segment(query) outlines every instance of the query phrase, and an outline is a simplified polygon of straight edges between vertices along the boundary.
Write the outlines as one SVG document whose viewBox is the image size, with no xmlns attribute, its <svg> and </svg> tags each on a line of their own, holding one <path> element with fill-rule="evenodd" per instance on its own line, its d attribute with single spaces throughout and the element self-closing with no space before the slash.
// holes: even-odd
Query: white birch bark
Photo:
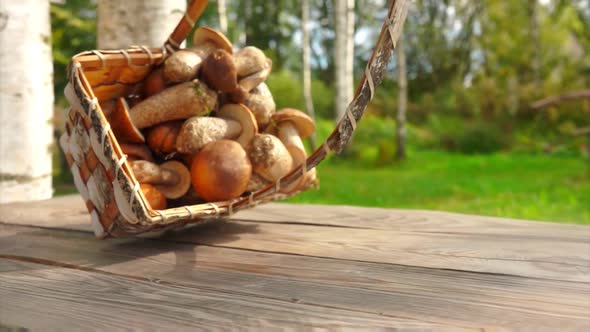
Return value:
<svg viewBox="0 0 590 332">
<path fill-rule="evenodd" d="M 355 0 L 347 0 L 346 27 L 346 50 L 345 71 L 346 91 L 345 89 L 347 104 L 351 102 L 353 98 L 354 88 L 354 45 L 355 23 Z"/>
<path fill-rule="evenodd" d="M 99 49 L 125 49 L 133 45 L 145 45 L 151 47 L 158 47 L 162 46 L 184 14 L 186 7 L 186 0 L 152 0 L 148 1 L 138 0 L 98 0 L 97 13 L 97 43 Z"/>
<path fill-rule="evenodd" d="M 336 121 L 338 121 L 344 114 L 348 105 L 353 98 L 354 82 L 354 28 L 355 22 L 354 5 L 354 0 L 335 0 L 335 30 L 336 34 L 335 51 L 336 95 Z"/>
<path fill-rule="evenodd" d="M 226 4 L 225 0 L 217 0 L 217 6 L 219 22 L 220 31 L 225 35 L 227 35 L 228 26 L 227 19 L 226 8 Z"/>
<path fill-rule="evenodd" d="M 310 10 L 309 5 L 309 0 L 302 0 L 302 43 L 303 89 L 303 93 L 305 104 L 307 114 L 313 119 L 315 120 L 315 113 L 311 88 L 311 75 L 310 52 L 310 35 L 309 37 L 310 29 L 309 14 Z M 315 150 L 315 134 L 310 137 L 310 143 L 312 150 Z"/>
<path fill-rule="evenodd" d="M 347 99 L 346 64 L 347 43 L 346 39 L 347 33 L 347 19 L 346 9 L 348 0 L 335 0 L 335 45 L 334 49 L 335 79 L 336 98 L 335 105 L 336 110 L 335 121 L 338 122 L 345 113 L 348 101 Z"/>
<path fill-rule="evenodd" d="M 18 1 L 0 1 L 0 157 L 0 203 L 49 199 L 52 195 L 52 121 L 54 96 L 53 91 L 53 69 L 52 65 L 49 4 L 49 0 L 20 0 Z"/>
</svg>

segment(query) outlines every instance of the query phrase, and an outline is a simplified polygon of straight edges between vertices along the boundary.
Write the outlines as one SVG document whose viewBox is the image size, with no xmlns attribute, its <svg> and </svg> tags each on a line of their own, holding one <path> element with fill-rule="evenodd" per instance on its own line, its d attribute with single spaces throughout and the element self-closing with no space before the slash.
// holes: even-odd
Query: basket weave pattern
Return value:
<svg viewBox="0 0 590 332">
<path fill-rule="evenodd" d="M 64 92 L 70 104 L 65 131 L 59 142 L 73 175 L 75 184 L 87 206 L 95 233 L 98 238 L 129 236 L 147 232 L 178 228 L 201 221 L 230 215 L 236 211 L 264 203 L 283 199 L 296 193 L 286 195 L 280 192 L 317 165 L 330 153 L 339 152 L 345 147 L 382 79 L 396 42 L 400 35 L 407 11 L 407 0 L 391 0 L 387 18 L 355 95 L 344 116 L 328 139 L 302 164 L 274 183 L 247 196 L 228 201 L 185 206 L 163 210 L 152 210 L 141 192 L 139 185 L 100 106 L 103 102 L 132 94 L 134 87 L 148 75 L 153 67 L 162 63 L 168 55 L 176 51 L 189 32 L 203 7 L 195 1 L 189 5 L 187 12 L 162 48 L 132 47 L 126 50 L 83 52 L 73 57 L 68 68 L 69 83 Z"/>
</svg>

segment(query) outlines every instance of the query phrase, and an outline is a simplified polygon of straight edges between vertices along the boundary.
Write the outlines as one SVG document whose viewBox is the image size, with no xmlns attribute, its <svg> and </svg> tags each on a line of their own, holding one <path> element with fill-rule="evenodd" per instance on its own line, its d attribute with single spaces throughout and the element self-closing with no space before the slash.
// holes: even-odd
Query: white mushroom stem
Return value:
<svg viewBox="0 0 590 332">
<path fill-rule="evenodd" d="M 259 190 L 263 188 L 271 183 L 272 182 L 268 181 L 256 173 L 253 173 L 251 176 L 249 181 L 247 187 L 246 191 L 250 192 L 254 192 Z"/>
<path fill-rule="evenodd" d="M 249 75 L 242 78 L 238 81 L 238 85 L 243 89 L 248 92 L 252 90 L 265 81 L 268 77 L 271 71 L 272 63 L 270 59 L 267 59 L 266 64 L 262 69 Z"/>
<path fill-rule="evenodd" d="M 157 184 L 168 185 L 172 185 L 177 184 L 180 179 L 178 175 L 170 170 L 159 167 L 158 165 L 151 162 L 145 161 L 143 160 L 133 161 L 131 166 L 135 177 L 139 183 Z"/>
<path fill-rule="evenodd" d="M 303 163 L 306 160 L 307 156 L 303 142 L 295 125 L 289 121 L 283 121 L 277 126 L 278 136 L 289 152 L 293 160 L 293 168 L 297 167 Z M 300 178 L 285 189 L 286 192 L 291 192 L 298 189 L 305 181 L 307 174 L 303 174 Z"/>
<path fill-rule="evenodd" d="M 269 181 L 275 181 L 288 173 L 292 168 L 293 160 L 289 152 L 278 137 L 268 134 L 258 134 L 253 138 L 248 154 L 253 167 L 254 172 L 258 174 L 266 180 Z"/>
<path fill-rule="evenodd" d="M 289 121 L 283 121 L 278 126 L 278 136 L 285 146 L 291 155 L 293 159 L 293 167 L 297 167 L 306 159 L 306 155 L 305 148 L 303 142 L 300 137 L 297 129 L 293 123 Z"/>
<path fill-rule="evenodd" d="M 166 121 L 187 119 L 192 116 L 208 114 L 214 109 L 217 103 L 217 94 L 211 90 L 202 82 L 198 80 L 194 80 L 190 82 L 181 83 L 168 88 L 157 94 L 147 98 L 129 110 L 129 116 L 133 124 L 139 129 L 149 127 Z"/>
<path fill-rule="evenodd" d="M 251 93 L 248 97 L 244 104 L 246 106 L 251 110 L 255 117 L 259 128 L 264 129 L 269 123 L 272 115 L 276 110 L 276 105 L 272 95 L 261 94 L 257 93 Z"/>
<path fill-rule="evenodd" d="M 177 150 L 182 153 L 195 153 L 208 143 L 223 139 L 232 139 L 238 137 L 242 130 L 240 123 L 236 121 L 228 119 L 213 117 L 193 117 L 185 121 L 180 131 L 176 142 Z"/>
</svg>

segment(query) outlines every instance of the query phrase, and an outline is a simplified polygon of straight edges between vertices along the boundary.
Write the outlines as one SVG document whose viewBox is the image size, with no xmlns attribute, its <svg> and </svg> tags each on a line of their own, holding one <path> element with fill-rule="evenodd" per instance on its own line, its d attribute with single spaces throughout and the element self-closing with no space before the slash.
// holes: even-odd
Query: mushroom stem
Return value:
<svg viewBox="0 0 590 332">
<path fill-rule="evenodd" d="M 169 161 L 161 165 L 157 165 L 147 161 L 135 161 L 131 163 L 132 170 L 137 181 L 141 183 L 146 183 L 154 185 L 166 198 L 175 199 L 184 195 L 190 187 L 190 172 L 181 162 L 175 161 Z"/>
<path fill-rule="evenodd" d="M 244 103 L 252 112 L 255 116 L 259 128 L 262 132 L 269 123 L 272 116 L 276 110 L 276 105 L 272 95 L 267 85 L 263 82 L 251 91 Z"/>
<path fill-rule="evenodd" d="M 289 121 L 284 121 L 278 125 L 278 136 L 285 146 L 291 155 L 293 159 L 293 167 L 296 167 L 300 165 L 306 157 L 305 148 L 303 142 L 300 137 L 297 129 L 293 123 Z"/>
<path fill-rule="evenodd" d="M 136 178 L 138 182 L 152 184 L 173 185 L 177 184 L 179 180 L 179 176 L 172 171 L 167 169 L 164 169 L 153 163 L 148 161 L 142 160 L 139 160 L 132 162 L 132 169 Z"/>
<path fill-rule="evenodd" d="M 249 75 L 242 78 L 238 81 L 238 85 L 243 89 L 248 92 L 255 88 L 267 79 L 271 71 L 272 63 L 270 59 L 267 59 L 266 64 L 262 69 Z"/>
<path fill-rule="evenodd" d="M 267 67 L 267 59 L 264 53 L 259 49 L 255 47 L 251 46 L 247 46 L 236 52 L 235 52 L 233 56 L 236 67 L 237 76 L 242 77 L 250 75 L 260 71 Z"/>
<path fill-rule="evenodd" d="M 208 114 L 214 109 L 217 103 L 217 95 L 202 82 L 197 79 L 192 81 L 175 85 L 166 89 L 161 92 L 146 99 L 129 110 L 129 115 L 132 123 L 139 129 L 149 127 L 166 121 L 186 119 L 193 116 Z"/>
<path fill-rule="evenodd" d="M 231 139 L 236 137 L 241 133 L 242 128 L 239 122 L 228 119 L 213 117 L 193 117 L 185 121 L 180 131 L 176 141 L 177 150 L 182 153 L 195 153 L 197 152 L 208 143 L 223 139 Z"/>
<path fill-rule="evenodd" d="M 275 181 L 288 173 L 292 168 L 293 160 L 289 152 L 278 137 L 268 134 L 257 134 L 251 142 L 250 148 L 248 152 L 254 171 L 268 181 Z"/>
</svg>

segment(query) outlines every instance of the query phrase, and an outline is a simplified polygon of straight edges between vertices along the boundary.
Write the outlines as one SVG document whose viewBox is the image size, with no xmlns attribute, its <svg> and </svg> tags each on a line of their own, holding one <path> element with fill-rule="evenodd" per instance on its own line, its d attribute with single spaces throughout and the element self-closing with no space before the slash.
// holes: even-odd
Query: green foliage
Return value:
<svg viewBox="0 0 590 332">
<path fill-rule="evenodd" d="M 499 151 L 509 146 L 509 137 L 504 133 L 495 125 L 483 122 L 477 122 L 467 126 L 467 127 L 464 131 L 459 133 L 455 138 L 455 149 L 459 152 L 469 154 L 487 154 Z"/>
<path fill-rule="evenodd" d="M 287 107 L 305 110 L 303 96 L 301 79 L 293 72 L 286 70 L 282 70 L 273 72 L 266 82 L 275 100 L 278 109 Z M 314 79 L 311 84 L 313 101 L 316 117 L 321 118 L 327 118 L 332 117 L 334 106 L 334 91 L 320 80 Z"/>
<path fill-rule="evenodd" d="M 437 151 L 413 151 L 405 162 L 392 164 L 377 169 L 358 162 L 335 162 L 342 157 L 337 156 L 319 165 L 320 191 L 309 191 L 292 198 L 289 202 L 321 204 L 337 204 L 416 209 L 428 209 L 504 217 L 563 222 L 590 224 L 590 211 L 587 206 L 590 195 L 590 176 L 583 159 L 559 156 L 506 153 L 487 155 L 467 155 L 453 154 Z"/>
<path fill-rule="evenodd" d="M 96 49 L 96 5 L 94 1 L 86 0 L 67 0 L 64 5 L 56 4 L 51 4 L 50 10 L 51 16 L 52 40 L 52 49 L 54 65 L 54 83 L 56 100 L 63 100 L 63 89 L 67 83 L 66 70 L 67 65 L 71 57 L 80 52 Z"/>
</svg>

